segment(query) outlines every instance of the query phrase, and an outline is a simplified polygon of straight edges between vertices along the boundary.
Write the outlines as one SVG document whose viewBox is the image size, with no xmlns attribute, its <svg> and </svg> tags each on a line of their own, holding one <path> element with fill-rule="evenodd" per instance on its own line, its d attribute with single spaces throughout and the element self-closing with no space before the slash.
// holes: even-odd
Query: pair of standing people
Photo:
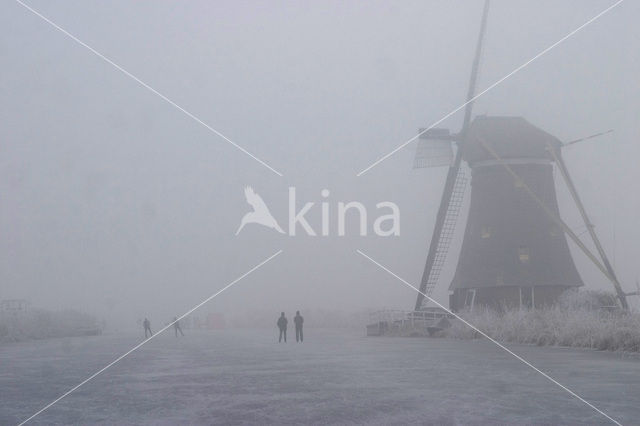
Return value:
<svg viewBox="0 0 640 426">
<path fill-rule="evenodd" d="M 295 315 L 294 320 L 296 335 L 296 342 L 303 342 L 303 328 L 304 318 L 300 315 L 300 311 L 296 311 L 296 317 Z M 278 319 L 277 324 L 280 332 L 279 337 L 279 343 L 283 341 L 283 337 L 286 344 L 287 338 L 287 329 L 288 321 L 283 311 Z"/>
<path fill-rule="evenodd" d="M 150 320 L 146 317 L 143 322 L 143 324 L 145 335 L 145 339 L 153 336 L 153 333 L 151 329 Z M 175 336 L 178 337 L 178 333 L 179 331 L 182 336 L 184 336 L 184 334 L 181 328 L 177 317 L 174 317 L 173 324 L 174 329 L 175 333 Z"/>
</svg>

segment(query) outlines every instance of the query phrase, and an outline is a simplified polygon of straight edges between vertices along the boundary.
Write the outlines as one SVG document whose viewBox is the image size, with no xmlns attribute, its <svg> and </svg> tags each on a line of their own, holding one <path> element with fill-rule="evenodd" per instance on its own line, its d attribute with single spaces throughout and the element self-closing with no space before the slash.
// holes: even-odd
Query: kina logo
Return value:
<svg viewBox="0 0 640 426">
<path fill-rule="evenodd" d="M 258 224 L 274 230 L 281 234 L 295 236 L 300 227 L 309 236 L 329 236 L 337 231 L 337 236 L 346 236 L 347 223 L 357 223 L 359 236 L 366 236 L 371 229 L 375 235 L 383 237 L 399 236 L 400 230 L 400 212 L 398 207 L 395 203 L 388 201 L 379 202 L 375 204 L 377 216 L 371 227 L 369 220 L 370 216 L 364 203 L 356 201 L 344 202 L 340 201 L 334 207 L 329 199 L 330 191 L 324 188 L 320 193 L 322 201 L 318 203 L 314 202 L 306 202 L 300 207 L 296 201 L 296 187 L 289 187 L 288 212 L 288 233 L 283 230 L 269 209 L 261 196 L 257 194 L 251 186 L 245 186 L 244 193 L 246 200 L 253 210 L 245 214 L 236 233 L 237 236 L 247 224 Z M 321 223 L 319 233 L 317 223 L 314 228 L 306 216 L 319 203 Z M 333 224 L 337 218 L 337 227 Z"/>
<path fill-rule="evenodd" d="M 254 210 L 245 214 L 242 219 L 239 227 L 236 233 L 238 235 L 245 225 L 253 223 L 262 225 L 272 229 L 274 229 L 280 233 L 284 233 L 284 232 L 277 222 L 260 196 L 254 191 L 252 187 L 246 186 L 244 190 L 246 201 Z"/>
</svg>

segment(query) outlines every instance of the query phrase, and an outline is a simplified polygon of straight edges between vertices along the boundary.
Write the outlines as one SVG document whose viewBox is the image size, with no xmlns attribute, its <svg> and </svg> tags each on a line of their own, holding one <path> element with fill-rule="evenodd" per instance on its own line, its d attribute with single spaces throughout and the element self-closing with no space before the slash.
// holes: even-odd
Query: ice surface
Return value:
<svg viewBox="0 0 640 426">
<path fill-rule="evenodd" d="M 487 341 L 460 341 L 443 339 L 367 338 L 358 331 L 309 330 L 305 330 L 305 344 L 277 344 L 277 330 L 186 331 L 186 338 L 175 338 L 170 331 L 152 341 L 36 418 L 32 424 L 327 424 L 566 424 L 609 424 L 604 417 Z M 109 335 L 105 336 L 27 342 L 0 346 L 0 424 L 15 424 L 30 415 L 137 343 L 139 335 Z M 581 350 L 510 345 L 515 351 L 624 424 L 636 424 L 640 416 L 640 360 L 637 356 Z"/>
</svg>

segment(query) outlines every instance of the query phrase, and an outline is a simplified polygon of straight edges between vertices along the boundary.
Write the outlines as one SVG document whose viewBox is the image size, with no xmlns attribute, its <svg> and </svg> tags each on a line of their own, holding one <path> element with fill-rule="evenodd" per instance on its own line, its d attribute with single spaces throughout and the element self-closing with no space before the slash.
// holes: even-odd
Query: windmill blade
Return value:
<svg viewBox="0 0 640 426">
<path fill-rule="evenodd" d="M 461 155 L 459 150 L 454 163 L 449 169 L 434 229 L 426 262 L 421 281 L 420 288 L 416 302 L 415 310 L 420 310 L 423 306 L 425 297 L 429 297 L 437 284 L 453 238 L 458 217 L 462 206 L 467 180 L 465 170 L 461 166 Z"/>
<path fill-rule="evenodd" d="M 460 176 L 464 139 L 471 120 L 473 102 L 481 56 L 489 9 L 490 0 L 485 0 L 474 60 L 472 66 L 467 96 L 463 126 L 458 139 L 458 149 L 453 163 L 449 169 L 439 208 L 420 287 L 420 291 L 417 298 L 415 307 L 416 311 L 421 308 L 425 298 L 425 294 L 429 295 L 437 283 L 441 267 L 440 262 L 444 262 L 460 208 L 457 202 L 461 204 L 463 193 L 459 198 L 455 188 L 463 187 L 467 184 L 465 175 Z M 448 227 L 450 223 L 452 227 L 450 231 Z M 446 223 L 448 228 L 444 233 Z"/>
<path fill-rule="evenodd" d="M 453 163 L 454 157 L 453 153 L 452 138 L 448 129 L 434 128 L 428 130 L 422 129 L 418 130 L 420 135 L 417 143 L 413 166 L 414 169 L 425 168 L 432 168 L 446 166 L 450 167 Z"/>
<path fill-rule="evenodd" d="M 474 98 L 476 85 L 482 50 L 483 39 L 485 34 L 490 2 L 489 0 L 485 0 L 481 21 L 481 25 L 477 43 L 476 50 L 471 72 L 467 96 L 467 103 L 465 109 L 465 115 L 464 117 L 462 135 L 464 135 L 471 119 L 474 102 L 473 99 Z"/>
<path fill-rule="evenodd" d="M 563 147 L 572 145 L 577 143 L 595 138 L 601 136 L 611 133 L 615 130 L 611 129 L 606 131 L 593 134 L 589 136 L 569 141 L 570 142 L 563 143 Z"/>
</svg>

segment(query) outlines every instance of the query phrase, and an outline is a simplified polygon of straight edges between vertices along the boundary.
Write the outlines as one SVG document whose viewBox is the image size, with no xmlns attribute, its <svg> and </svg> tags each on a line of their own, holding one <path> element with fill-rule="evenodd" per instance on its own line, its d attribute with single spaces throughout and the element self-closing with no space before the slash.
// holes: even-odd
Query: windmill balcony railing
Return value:
<svg viewBox="0 0 640 426">
<path fill-rule="evenodd" d="M 367 327 L 367 335 L 371 336 L 388 335 L 396 335 L 409 334 L 416 331 L 426 334 L 428 328 L 437 323 L 444 318 L 451 320 L 455 318 L 455 316 L 440 308 L 427 308 L 417 311 L 393 310 L 383 310 L 372 312 L 369 316 L 369 324 Z"/>
</svg>

